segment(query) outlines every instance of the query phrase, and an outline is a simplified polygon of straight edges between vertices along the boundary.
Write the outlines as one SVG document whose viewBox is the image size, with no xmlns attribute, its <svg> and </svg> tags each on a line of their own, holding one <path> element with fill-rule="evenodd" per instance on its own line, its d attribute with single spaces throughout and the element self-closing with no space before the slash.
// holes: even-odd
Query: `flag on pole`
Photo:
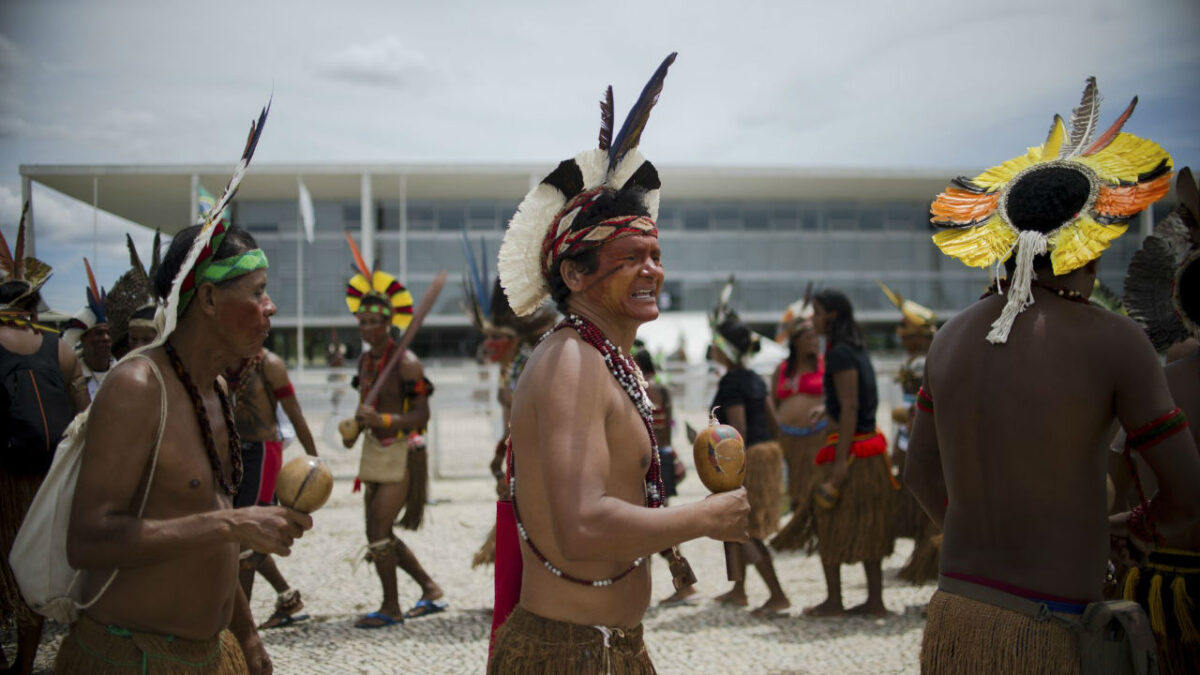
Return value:
<svg viewBox="0 0 1200 675">
<path fill-rule="evenodd" d="M 299 211 L 307 242 L 312 243 L 314 239 L 314 224 L 315 222 L 313 200 L 309 191 L 301 178 L 297 176 L 299 201 Z"/>
<path fill-rule="evenodd" d="M 199 214 L 203 215 L 215 206 L 216 198 L 201 185 L 197 184 L 197 201 Z M 220 220 L 224 220 L 227 227 L 229 224 L 229 209 L 228 206 L 221 215 Z"/>
</svg>

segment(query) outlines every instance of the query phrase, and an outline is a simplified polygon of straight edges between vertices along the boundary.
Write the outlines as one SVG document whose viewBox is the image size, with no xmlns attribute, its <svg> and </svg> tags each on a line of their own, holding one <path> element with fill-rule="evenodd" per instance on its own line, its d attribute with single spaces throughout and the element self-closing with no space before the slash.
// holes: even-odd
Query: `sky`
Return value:
<svg viewBox="0 0 1200 675">
<path fill-rule="evenodd" d="M 606 85 L 614 86 L 618 122 L 666 53 L 680 52 L 642 141 L 643 153 L 660 165 L 759 166 L 947 170 L 947 178 L 981 171 L 1043 142 L 1054 113 L 1069 117 L 1089 74 L 1096 76 L 1103 97 L 1102 126 L 1107 126 L 1136 94 L 1140 104 L 1124 130 L 1156 141 L 1173 154 L 1177 166 L 1200 166 L 1200 6 L 1197 0 L 1014 0 L 992 3 L 939 0 L 907 2 L 713 1 L 508 2 L 240 2 L 170 3 L 144 1 L 0 0 L 0 230 L 12 241 L 21 207 L 19 164 L 237 163 L 249 121 L 272 95 L 271 115 L 254 163 L 324 162 L 545 163 L 546 167 L 595 143 L 599 99 Z M 42 187 L 34 186 L 39 256 L 57 269 L 43 294 L 53 308 L 73 312 L 84 304 L 82 256 L 93 258 L 101 284 L 108 285 L 128 267 L 123 235 L 130 231 L 147 258 L 151 233 Z"/>
</svg>

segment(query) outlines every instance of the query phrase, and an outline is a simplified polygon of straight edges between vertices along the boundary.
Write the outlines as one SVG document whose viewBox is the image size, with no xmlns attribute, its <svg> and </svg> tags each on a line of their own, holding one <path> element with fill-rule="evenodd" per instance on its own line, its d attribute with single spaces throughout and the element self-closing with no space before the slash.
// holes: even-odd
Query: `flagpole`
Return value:
<svg viewBox="0 0 1200 675">
<path fill-rule="evenodd" d="M 297 365 L 299 374 L 304 374 L 304 333 L 303 270 L 303 250 L 304 236 L 302 219 L 301 219 L 299 207 L 297 213 L 297 240 L 296 247 L 297 269 L 297 349 Z"/>
</svg>

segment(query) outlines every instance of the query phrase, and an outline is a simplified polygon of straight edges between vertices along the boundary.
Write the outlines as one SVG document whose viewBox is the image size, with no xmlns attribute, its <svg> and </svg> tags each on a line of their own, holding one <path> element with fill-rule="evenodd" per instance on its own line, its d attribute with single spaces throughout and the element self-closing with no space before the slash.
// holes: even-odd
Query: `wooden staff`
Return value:
<svg viewBox="0 0 1200 675">
<path fill-rule="evenodd" d="M 424 319 L 431 309 L 446 281 L 447 273 L 444 269 L 437 275 L 414 312 L 410 324 L 404 331 L 398 344 L 398 348 L 386 364 L 370 390 L 362 400 L 362 404 L 373 405 L 378 398 L 387 379 L 398 367 Z M 338 430 L 347 444 L 353 443 L 362 431 L 362 427 L 355 417 L 341 421 L 338 425 Z"/>
</svg>

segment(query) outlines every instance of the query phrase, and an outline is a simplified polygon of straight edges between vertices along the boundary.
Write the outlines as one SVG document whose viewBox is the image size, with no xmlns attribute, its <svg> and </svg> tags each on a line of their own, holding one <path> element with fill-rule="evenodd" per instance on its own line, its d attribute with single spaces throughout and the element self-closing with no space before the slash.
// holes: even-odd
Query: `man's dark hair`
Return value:
<svg viewBox="0 0 1200 675">
<path fill-rule="evenodd" d="M 160 264 L 153 280 L 155 294 L 164 301 L 169 295 L 174 281 L 181 268 L 189 250 L 201 230 L 202 225 L 194 225 L 179 232 L 172 240 Z M 238 226 L 230 226 L 221 244 L 212 259 L 224 259 L 257 248 L 256 242 L 251 234 Z M 221 286 L 235 282 L 237 278 L 216 284 Z"/>
<path fill-rule="evenodd" d="M 569 231 L 576 231 L 590 227 L 599 221 L 622 216 L 649 216 L 648 210 L 645 205 L 645 190 L 638 187 L 631 186 L 616 192 L 605 191 L 598 194 L 576 218 Z M 563 280 L 558 266 L 564 260 L 573 260 L 583 274 L 591 274 L 596 271 L 598 264 L 597 246 L 587 249 L 579 254 L 562 258 L 551 272 L 548 281 L 552 298 L 560 313 L 567 314 L 567 298 L 571 292 Z"/>
<path fill-rule="evenodd" d="M 860 350 L 863 346 L 863 335 L 861 329 L 854 319 L 853 308 L 848 298 L 844 293 L 837 289 L 827 288 L 816 293 L 814 297 L 814 303 L 820 304 L 823 309 L 836 315 L 830 328 L 828 337 L 830 346 L 838 344 L 847 344 Z"/>
<path fill-rule="evenodd" d="M 1023 176 L 1010 188 L 1006 197 L 1005 212 L 1010 222 L 1020 231 L 1033 230 L 1047 234 L 1075 217 L 1087 202 L 1091 185 L 1089 179 L 1080 170 L 1059 166 L 1049 166 L 1031 171 Z"/>
<path fill-rule="evenodd" d="M 1185 316 L 1194 323 L 1200 324 L 1200 264 L 1192 263 L 1184 268 L 1179 279 L 1179 298 L 1180 308 Z"/>
<path fill-rule="evenodd" d="M 19 296 L 26 291 L 29 287 L 27 283 L 22 281 L 11 281 L 0 284 L 0 303 L 8 303 Z M 40 303 L 40 291 L 30 295 L 19 302 L 12 308 L 17 310 L 31 312 L 36 310 Z"/>
</svg>

